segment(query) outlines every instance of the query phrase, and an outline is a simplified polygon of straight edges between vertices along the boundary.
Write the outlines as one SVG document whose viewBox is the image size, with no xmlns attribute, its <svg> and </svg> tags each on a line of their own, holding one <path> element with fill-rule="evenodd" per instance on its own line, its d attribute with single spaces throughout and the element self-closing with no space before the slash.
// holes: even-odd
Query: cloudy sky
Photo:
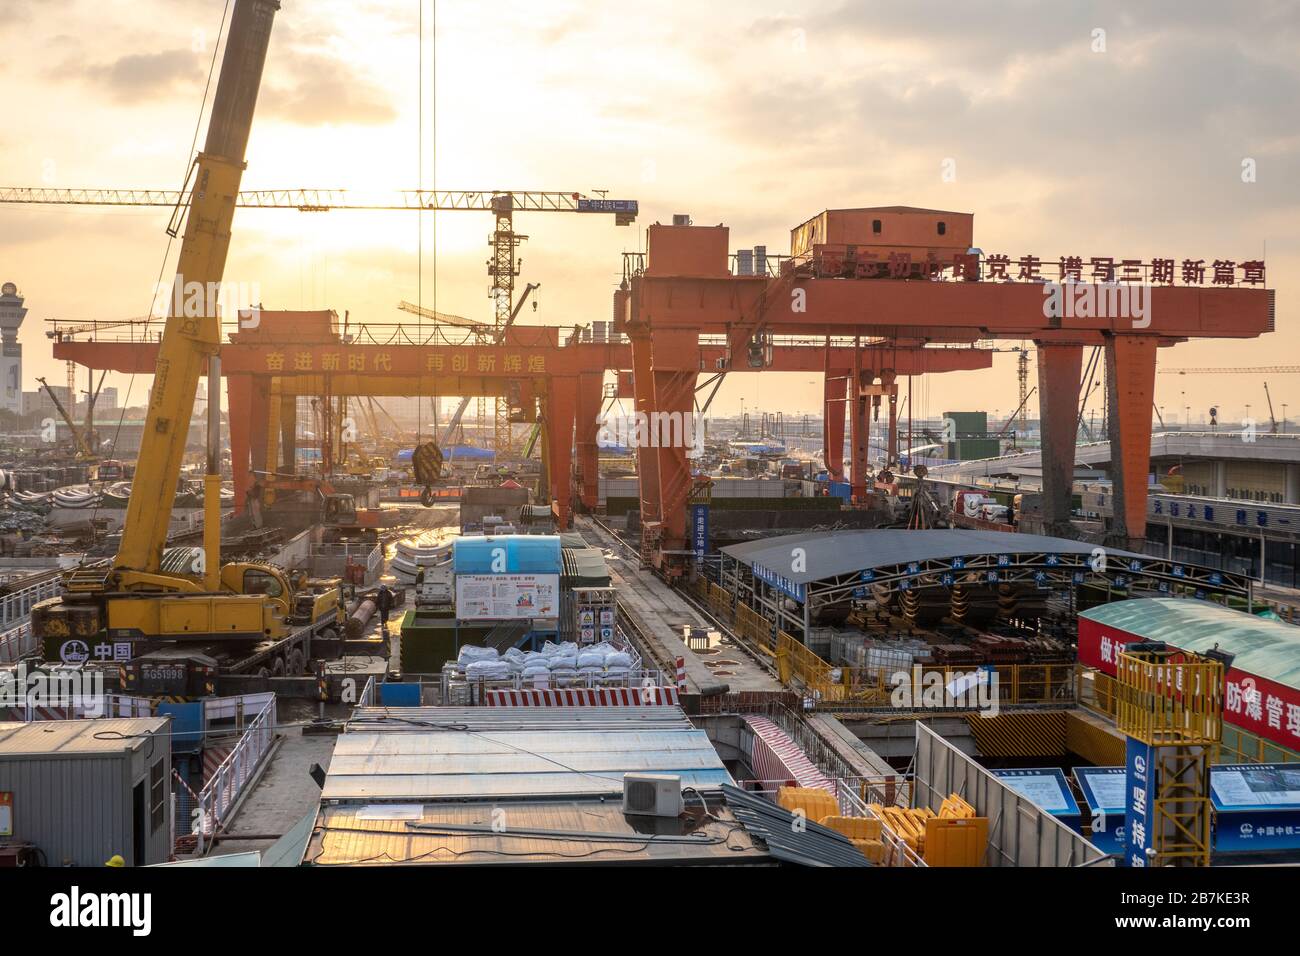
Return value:
<svg viewBox="0 0 1300 956">
<path fill-rule="evenodd" d="M 1278 303 L 1278 333 L 1258 341 L 1187 343 L 1160 356 L 1170 367 L 1300 363 L 1300 60 L 1300 4 L 1293 2 L 926 2 L 642 2 L 424 0 L 424 111 L 420 110 L 419 0 L 282 0 L 249 152 L 245 188 L 312 187 L 595 190 L 642 202 L 638 226 L 618 228 L 601 217 L 522 215 L 524 280 L 542 283 L 535 322 L 568 325 L 606 318 L 624 251 L 641 247 L 644 226 L 679 212 L 731 226 L 732 247 L 788 248 L 789 228 L 826 207 L 903 204 L 974 212 L 977 246 L 1012 255 L 1265 259 Z M 0 186 L 178 188 L 185 169 L 225 0 L 0 0 Z M 0 206 L 0 279 L 17 281 L 32 310 L 24 330 L 27 388 L 38 373 L 61 377 L 43 336 L 46 318 L 122 318 L 146 313 L 166 247 L 167 209 L 109 210 Z M 416 298 L 419 276 L 415 214 L 239 211 L 226 280 L 258 285 L 267 308 L 329 308 L 371 321 L 397 321 L 399 300 Z M 443 311 L 488 318 L 485 214 L 425 216 L 423 300 Z M 917 413 L 972 408 L 1008 413 L 1017 402 L 1013 358 L 1008 353 L 992 372 L 937 377 L 917 392 Z M 1231 415 L 1264 408 L 1261 377 L 1159 376 L 1157 399 L 1169 417 L 1219 404 Z M 821 393 L 809 376 L 768 375 L 728 381 L 714 409 L 813 410 Z M 1276 402 L 1300 416 L 1300 374 L 1269 377 Z M 1241 181 L 1246 159 L 1254 160 L 1255 182 Z"/>
</svg>

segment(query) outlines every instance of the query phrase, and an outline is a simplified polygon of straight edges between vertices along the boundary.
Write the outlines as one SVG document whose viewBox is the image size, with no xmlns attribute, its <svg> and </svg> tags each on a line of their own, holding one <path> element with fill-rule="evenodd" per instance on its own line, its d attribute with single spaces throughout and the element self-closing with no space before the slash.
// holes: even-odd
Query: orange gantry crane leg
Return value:
<svg viewBox="0 0 1300 956">
<path fill-rule="evenodd" d="M 577 467 L 580 501 L 585 511 L 592 512 L 598 507 L 599 487 L 599 455 L 598 440 L 604 390 L 604 371 L 594 371 L 581 374 L 578 378 L 576 433 Z"/>
<path fill-rule="evenodd" d="M 1124 520 L 1123 528 L 1144 529 L 1147 515 L 1147 494 L 1156 362 L 1158 339 L 1154 336 L 1125 335 L 1108 337 L 1105 349 L 1109 395 L 1110 435 L 1119 437 L 1118 447 L 1112 446 L 1111 459 L 1113 478 L 1114 514 Z"/>
<path fill-rule="evenodd" d="M 840 370 L 827 373 L 824 380 L 824 415 L 823 420 L 824 460 L 829 476 L 835 480 L 842 480 L 844 475 L 843 460 L 845 429 L 845 405 L 849 370 Z"/>
<path fill-rule="evenodd" d="M 572 512 L 571 478 L 574 456 L 574 432 L 578 403 L 578 378 L 571 376 L 559 377 L 553 376 L 548 379 L 542 401 L 545 439 L 547 443 L 548 485 L 558 528 L 569 529 Z"/>
<path fill-rule="evenodd" d="M 1057 344 L 1039 342 L 1037 346 L 1039 384 L 1040 426 L 1042 437 L 1042 505 L 1044 518 L 1053 534 L 1062 531 L 1070 522 L 1072 491 L 1079 403 L 1078 386 L 1082 368 L 1083 345 Z"/>
</svg>

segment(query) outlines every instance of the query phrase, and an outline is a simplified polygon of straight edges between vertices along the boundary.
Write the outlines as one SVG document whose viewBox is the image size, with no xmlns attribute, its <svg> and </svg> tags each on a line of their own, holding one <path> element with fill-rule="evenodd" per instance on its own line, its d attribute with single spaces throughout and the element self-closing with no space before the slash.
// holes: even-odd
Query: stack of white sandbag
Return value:
<svg viewBox="0 0 1300 956">
<path fill-rule="evenodd" d="M 512 677 L 513 673 L 510 662 L 501 658 L 495 648 L 467 645 L 461 648 L 457 662 L 464 667 L 465 676 L 470 680 L 506 680 Z"/>
</svg>

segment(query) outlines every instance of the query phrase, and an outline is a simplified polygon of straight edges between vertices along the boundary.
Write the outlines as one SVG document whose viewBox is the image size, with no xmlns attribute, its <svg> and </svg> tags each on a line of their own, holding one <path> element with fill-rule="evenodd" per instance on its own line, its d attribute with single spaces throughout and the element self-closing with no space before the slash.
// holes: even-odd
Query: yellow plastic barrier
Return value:
<svg viewBox="0 0 1300 956">
<path fill-rule="evenodd" d="M 802 812 L 807 819 L 819 823 L 827 818 L 838 814 L 838 805 L 835 799 L 829 792 L 816 788 L 782 787 L 778 789 L 777 804 L 791 813 Z"/>
<path fill-rule="evenodd" d="M 924 850 L 923 857 L 927 865 L 933 867 L 977 867 L 983 865 L 988 842 L 988 817 L 952 818 L 931 817 L 925 821 L 925 831 L 923 839 Z"/>
<path fill-rule="evenodd" d="M 882 833 L 882 825 L 880 820 L 866 817 L 855 817 L 829 816 L 820 821 L 822 825 L 826 826 L 838 832 L 851 839 L 855 844 L 860 841 L 880 840 Z"/>
<path fill-rule="evenodd" d="M 974 807 L 954 793 L 943 801 L 938 816 L 942 819 L 966 819 L 975 817 Z"/>
</svg>

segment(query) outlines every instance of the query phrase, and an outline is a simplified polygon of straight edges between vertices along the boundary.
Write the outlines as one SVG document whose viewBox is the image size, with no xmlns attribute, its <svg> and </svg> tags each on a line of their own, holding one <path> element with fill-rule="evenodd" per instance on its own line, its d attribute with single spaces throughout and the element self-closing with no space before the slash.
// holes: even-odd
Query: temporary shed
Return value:
<svg viewBox="0 0 1300 956">
<path fill-rule="evenodd" d="M 47 865 L 100 866 L 117 854 L 130 866 L 162 863 L 170 857 L 172 842 L 170 717 L 125 719 L 91 719 L 0 724 L 0 805 L 8 808 L 0 840 L 34 845 Z"/>
</svg>

